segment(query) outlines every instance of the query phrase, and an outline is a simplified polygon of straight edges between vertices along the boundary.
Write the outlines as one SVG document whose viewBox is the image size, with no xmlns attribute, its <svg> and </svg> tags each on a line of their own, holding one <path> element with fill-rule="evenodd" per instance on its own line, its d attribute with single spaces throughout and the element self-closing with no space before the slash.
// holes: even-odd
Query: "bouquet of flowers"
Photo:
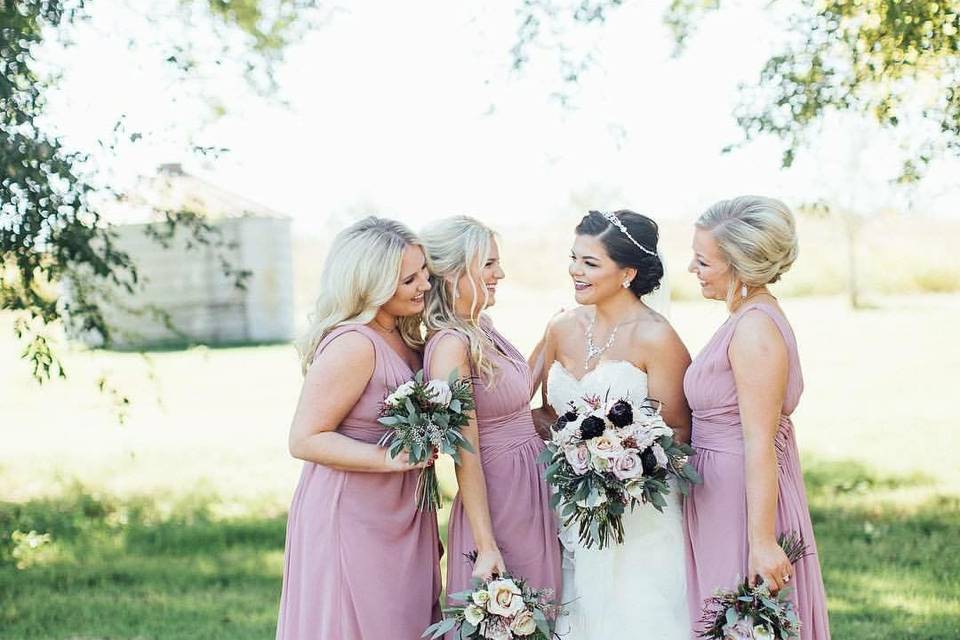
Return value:
<svg viewBox="0 0 960 640">
<path fill-rule="evenodd" d="M 459 629 L 458 638 L 466 640 L 511 640 L 518 638 L 533 640 L 551 640 L 558 637 L 551 629 L 552 624 L 563 611 L 561 606 L 553 602 L 554 595 L 551 589 L 534 590 L 521 578 L 516 578 L 505 574 L 488 581 L 476 580 L 474 590 L 451 594 L 450 598 L 464 604 L 444 608 L 445 618 L 427 628 L 421 637 L 436 640 L 454 629 Z M 476 551 L 466 556 L 472 561 L 476 561 Z"/>
<path fill-rule="evenodd" d="M 612 539 L 622 544 L 624 535 L 622 517 L 627 506 L 632 509 L 641 504 L 650 504 L 661 512 L 666 504 L 665 496 L 671 491 L 667 479 L 675 476 L 680 491 L 686 496 L 691 484 L 701 482 L 699 475 L 687 459 L 694 449 L 674 439 L 672 429 L 661 419 L 659 402 L 648 400 L 636 405 L 623 398 L 610 402 L 596 397 L 584 397 L 582 406 L 571 403 L 570 409 L 552 425 L 552 438 L 539 460 L 547 465 L 545 479 L 558 490 L 552 497 L 553 508 L 558 508 L 564 527 L 576 521 L 579 526 L 579 539 L 588 549 L 594 545 L 604 549 Z"/>
<path fill-rule="evenodd" d="M 386 397 L 383 403 L 378 421 L 388 429 L 378 444 L 389 448 L 389 453 L 393 458 L 406 450 L 411 463 L 422 463 L 430 457 L 435 449 L 450 454 L 458 465 L 460 448 L 473 452 L 472 447 L 460 431 L 469 421 L 468 412 L 474 409 L 471 382 L 467 379 L 458 379 L 453 371 L 448 381 L 434 380 L 424 384 L 422 369 L 412 379 L 404 383 Z M 435 469 L 431 466 L 420 470 L 416 499 L 419 510 L 434 511 L 442 504 Z"/>
<path fill-rule="evenodd" d="M 711 598 L 707 599 L 701 622 L 703 629 L 698 635 L 702 638 L 721 640 L 784 640 L 799 637 L 800 622 L 792 602 L 789 598 L 790 588 L 784 588 L 774 595 L 770 591 L 769 587 L 762 581 L 752 588 L 747 579 L 739 581 L 735 590 L 718 590 Z M 801 537 L 795 533 L 788 535 L 781 535 L 778 541 L 791 563 L 795 563 L 806 555 L 806 549 Z"/>
</svg>

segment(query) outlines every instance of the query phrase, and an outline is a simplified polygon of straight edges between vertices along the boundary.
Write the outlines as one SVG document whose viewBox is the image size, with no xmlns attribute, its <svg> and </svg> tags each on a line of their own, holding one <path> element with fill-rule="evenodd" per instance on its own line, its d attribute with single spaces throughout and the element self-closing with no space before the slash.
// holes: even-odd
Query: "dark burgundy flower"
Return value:
<svg viewBox="0 0 960 640">
<path fill-rule="evenodd" d="M 620 399 L 610 409 L 607 415 L 608 419 L 617 427 L 621 428 L 632 424 L 633 420 L 633 412 L 630 403 Z"/>
<path fill-rule="evenodd" d="M 589 416 L 582 421 L 580 429 L 582 439 L 586 440 L 592 438 L 602 435 L 605 429 L 605 422 L 602 418 L 595 416 Z"/>
<path fill-rule="evenodd" d="M 651 476 L 658 467 L 658 463 L 655 456 L 652 451 L 652 448 L 648 448 L 640 455 L 644 475 Z"/>
</svg>

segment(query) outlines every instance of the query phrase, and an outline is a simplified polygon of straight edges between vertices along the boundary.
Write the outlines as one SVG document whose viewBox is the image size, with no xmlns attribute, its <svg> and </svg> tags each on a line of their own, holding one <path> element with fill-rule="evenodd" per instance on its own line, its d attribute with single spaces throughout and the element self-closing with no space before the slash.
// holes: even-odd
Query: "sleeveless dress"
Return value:
<svg viewBox="0 0 960 640">
<path fill-rule="evenodd" d="M 691 636 L 687 604 L 680 493 L 674 484 L 666 498 L 667 503 L 662 513 L 646 504 L 624 514 L 624 542 L 602 549 L 581 547 L 574 526 L 562 532 L 564 583 L 562 600 L 567 603 L 568 615 L 562 618 L 557 628 L 565 640 L 591 640 L 627 638 L 642 640 L 688 640 Z M 585 395 L 619 397 L 640 403 L 648 394 L 646 373 L 629 362 L 612 360 L 602 362 L 578 380 L 556 360 L 549 369 L 547 396 L 548 403 L 559 415 L 566 411 L 568 403 L 581 400 Z"/>
<path fill-rule="evenodd" d="M 745 577 L 748 569 L 747 511 L 742 427 L 735 382 L 728 356 L 728 347 L 738 322 L 746 313 L 763 313 L 772 319 L 785 340 L 789 358 L 788 382 L 776 440 L 779 491 L 776 518 L 776 534 L 798 532 L 806 543 L 808 555 L 794 566 L 795 574 L 790 584 L 801 625 L 800 640 L 826 640 L 830 638 L 825 594 L 792 423 L 789 417 L 799 402 L 803 384 L 795 337 L 786 319 L 776 307 L 762 302 L 747 307 L 730 317 L 693 361 L 685 376 L 684 390 L 693 414 L 692 444 L 697 452 L 691 461 L 704 479 L 703 484 L 694 486 L 684 508 L 688 563 L 687 568 L 690 613 L 695 622 L 700 620 L 704 601 L 718 588 L 733 588 L 738 577 Z"/>
<path fill-rule="evenodd" d="M 366 640 L 374 638 L 418 639 L 429 625 L 440 619 L 439 596 L 441 587 L 439 567 L 440 544 L 435 513 L 416 510 L 415 495 L 419 471 L 380 473 L 342 471 L 306 461 L 291 504 L 287 526 L 283 585 L 276 638 L 280 640 Z M 377 421 L 380 404 L 388 393 L 414 375 L 408 364 L 372 329 L 363 325 L 346 325 L 332 330 L 317 347 L 320 352 L 336 337 L 348 332 L 360 332 L 374 344 L 376 363 L 372 376 L 359 400 L 337 428 L 338 433 L 366 443 L 377 443 L 385 429 Z"/>
<path fill-rule="evenodd" d="M 536 461 L 544 446 L 535 429 L 530 406 L 531 375 L 526 361 L 516 348 L 484 318 L 480 326 L 498 349 L 489 355 L 499 373 L 495 385 L 488 389 L 480 379 L 473 379 L 481 462 L 484 473 L 493 532 L 507 569 L 512 575 L 523 578 L 535 589 L 552 589 L 559 598 L 562 581 L 556 517 L 549 504 L 550 490 L 543 477 L 543 466 Z M 447 573 L 447 593 L 451 594 L 472 588 L 472 565 L 463 555 L 477 548 L 459 492 L 453 503 L 448 528 Z M 454 330 L 444 329 L 429 338 L 425 352 L 425 363 L 429 362 L 436 345 L 444 336 L 453 335 L 466 343 L 468 337 Z M 428 376 L 446 379 L 449 372 L 428 372 Z"/>
</svg>

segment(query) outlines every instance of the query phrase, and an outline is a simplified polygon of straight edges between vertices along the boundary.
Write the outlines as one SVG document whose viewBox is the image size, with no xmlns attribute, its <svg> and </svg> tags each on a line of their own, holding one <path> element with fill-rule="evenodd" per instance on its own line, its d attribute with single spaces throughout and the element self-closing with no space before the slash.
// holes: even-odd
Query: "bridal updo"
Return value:
<svg viewBox="0 0 960 640">
<path fill-rule="evenodd" d="M 620 210 L 613 212 L 627 230 L 632 238 L 654 255 L 648 253 L 635 245 L 629 237 L 597 211 L 591 211 L 581 221 L 575 229 L 576 234 L 594 236 L 600 240 L 610 258 L 618 265 L 623 268 L 631 267 L 637 269 L 637 274 L 631 282 L 629 289 L 639 298 L 648 294 L 659 288 L 664 272 L 663 264 L 656 253 L 659 239 L 658 224 L 648 217 L 629 210 Z"/>
<path fill-rule="evenodd" d="M 777 282 L 790 268 L 798 256 L 798 242 L 794 216 L 784 202 L 764 196 L 742 196 L 732 199 L 719 201 L 704 212 L 696 222 L 696 226 L 710 232 L 733 271 L 734 278 L 730 285 L 735 287 L 738 282 L 751 287 L 758 287 Z"/>
</svg>

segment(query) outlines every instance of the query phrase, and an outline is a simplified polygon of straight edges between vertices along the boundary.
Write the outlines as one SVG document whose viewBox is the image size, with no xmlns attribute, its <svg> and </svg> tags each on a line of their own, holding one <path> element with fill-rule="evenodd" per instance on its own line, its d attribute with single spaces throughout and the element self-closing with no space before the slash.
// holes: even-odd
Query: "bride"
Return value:
<svg viewBox="0 0 960 640">
<path fill-rule="evenodd" d="M 542 407 L 535 412 L 540 429 L 545 429 L 568 404 L 587 395 L 628 397 L 636 403 L 648 397 L 662 401 L 662 416 L 682 442 L 689 442 L 691 420 L 682 387 L 683 374 L 690 362 L 689 354 L 668 321 L 650 306 L 649 295 L 660 286 L 664 271 L 657 252 L 658 228 L 654 220 L 630 211 L 603 213 L 592 211 L 578 224 L 569 269 L 579 307 L 558 315 L 548 326 L 543 344 Z M 673 487 L 662 513 L 646 504 L 624 514 L 624 542 L 601 549 L 581 547 L 574 527 L 561 532 L 563 547 L 563 595 L 568 614 L 558 621 L 557 630 L 565 640 L 588 640 L 625 637 L 664 640 L 687 640 L 692 636 L 687 603 L 679 492 Z"/>
</svg>

